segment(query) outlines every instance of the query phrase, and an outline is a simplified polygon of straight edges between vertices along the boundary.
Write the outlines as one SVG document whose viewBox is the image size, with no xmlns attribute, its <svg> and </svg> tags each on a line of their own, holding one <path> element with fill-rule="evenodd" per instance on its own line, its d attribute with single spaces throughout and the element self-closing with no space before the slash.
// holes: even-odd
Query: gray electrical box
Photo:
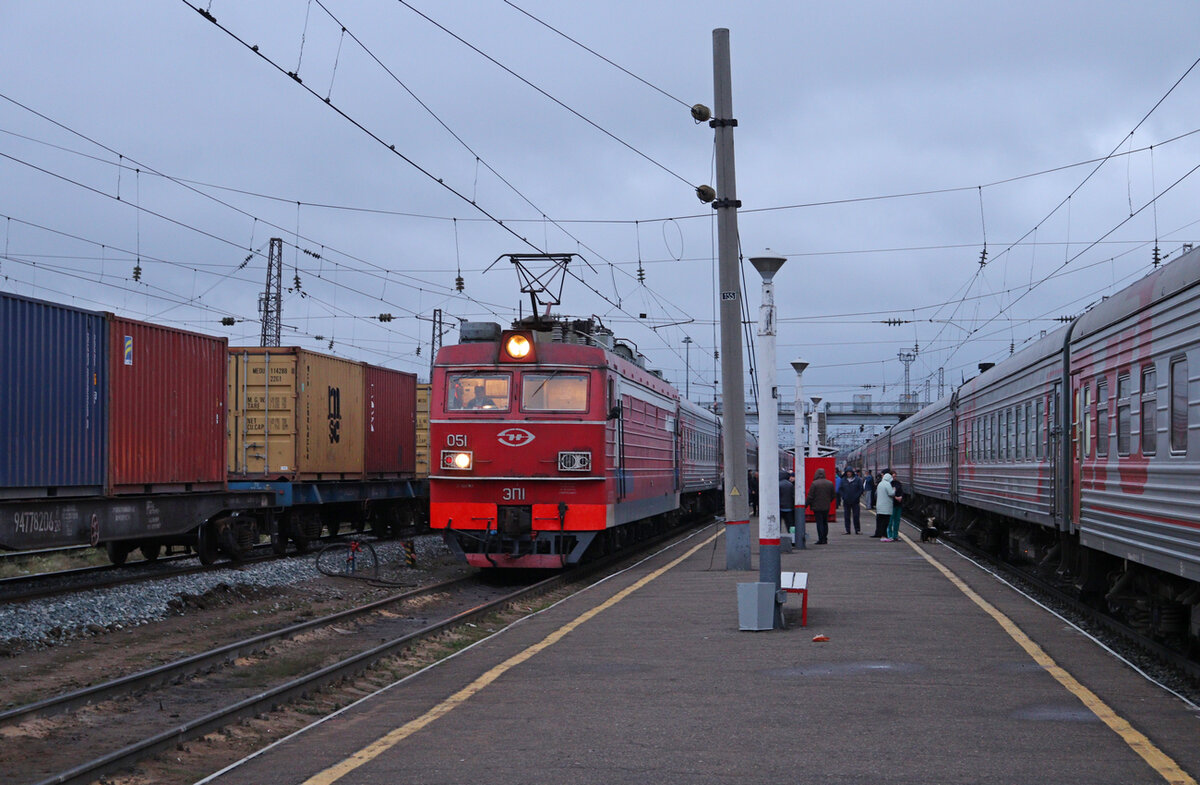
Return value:
<svg viewBox="0 0 1200 785">
<path fill-rule="evenodd" d="M 775 584 L 762 582 L 738 583 L 738 592 L 739 630 L 770 630 L 774 628 Z"/>
</svg>

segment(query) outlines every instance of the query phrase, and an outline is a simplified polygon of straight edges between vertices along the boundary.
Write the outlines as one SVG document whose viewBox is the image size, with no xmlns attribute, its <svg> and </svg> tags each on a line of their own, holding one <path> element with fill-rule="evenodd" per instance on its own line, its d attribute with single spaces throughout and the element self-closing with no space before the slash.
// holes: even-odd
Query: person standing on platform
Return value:
<svg viewBox="0 0 1200 785">
<path fill-rule="evenodd" d="M 860 534 L 860 515 L 859 506 L 863 491 L 862 481 L 856 475 L 852 468 L 847 468 L 838 489 L 838 493 L 843 509 L 845 532 L 848 536 L 851 532 L 851 524 L 855 534 Z"/>
<path fill-rule="evenodd" d="M 881 479 L 875 488 L 876 498 L 875 510 L 876 516 L 875 532 L 871 536 L 875 538 L 885 538 L 893 507 L 893 498 L 894 492 L 891 484 L 892 476 L 889 469 L 883 474 Z"/>
<path fill-rule="evenodd" d="M 834 503 L 836 499 L 834 483 L 825 478 L 824 469 L 817 469 L 814 476 L 814 480 L 806 493 L 806 505 L 813 513 L 815 519 L 818 539 L 816 544 L 827 544 L 828 524 L 830 505 Z"/>
<path fill-rule="evenodd" d="M 748 472 L 748 491 L 749 497 L 748 499 L 751 515 L 758 515 L 759 499 L 759 479 L 758 472 L 752 470 Z"/>
<path fill-rule="evenodd" d="M 788 537 L 790 528 L 794 525 L 795 509 L 794 477 L 786 472 L 781 472 L 779 483 L 779 500 L 781 528 L 780 533 L 782 538 Z"/>
<path fill-rule="evenodd" d="M 899 537 L 899 528 L 902 512 L 904 490 L 896 474 L 893 474 L 892 485 L 892 492 L 893 502 L 892 511 L 889 518 L 889 524 L 887 532 L 887 538 L 883 541 L 898 541 Z"/>
<path fill-rule="evenodd" d="M 876 482 L 871 472 L 867 470 L 863 479 L 863 492 L 867 497 L 870 511 L 874 511 L 875 505 L 875 492 Z"/>
</svg>

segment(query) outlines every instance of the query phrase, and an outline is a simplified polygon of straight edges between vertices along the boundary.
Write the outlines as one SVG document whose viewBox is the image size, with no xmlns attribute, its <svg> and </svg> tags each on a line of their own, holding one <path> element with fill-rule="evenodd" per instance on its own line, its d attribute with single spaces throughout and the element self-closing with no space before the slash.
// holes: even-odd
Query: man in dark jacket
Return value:
<svg viewBox="0 0 1200 785">
<path fill-rule="evenodd" d="M 860 534 L 860 513 L 859 508 L 860 500 L 864 490 L 862 480 L 857 477 L 853 469 L 847 467 L 838 488 L 838 495 L 844 510 L 844 516 L 845 534 L 851 534 L 851 525 L 852 521 L 854 534 Z"/>
<path fill-rule="evenodd" d="M 834 483 L 826 478 L 823 468 L 815 471 L 814 480 L 806 494 L 806 506 L 813 511 L 818 537 L 816 544 L 827 544 L 828 526 L 828 519 L 831 505 L 836 499 Z"/>
<path fill-rule="evenodd" d="M 779 483 L 780 529 L 781 537 L 789 537 L 789 527 L 794 526 L 794 508 L 795 502 L 794 485 L 789 474 L 781 471 Z"/>
</svg>

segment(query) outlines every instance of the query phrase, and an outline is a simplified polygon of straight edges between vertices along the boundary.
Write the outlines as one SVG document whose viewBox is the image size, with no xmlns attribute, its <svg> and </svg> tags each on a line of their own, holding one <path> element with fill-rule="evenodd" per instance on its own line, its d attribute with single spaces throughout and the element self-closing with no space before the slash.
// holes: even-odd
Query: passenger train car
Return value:
<svg viewBox="0 0 1200 785">
<path fill-rule="evenodd" d="M 850 455 L 850 463 L 871 472 L 894 467 L 907 490 L 906 509 L 938 517 L 945 526 L 974 535 L 996 552 L 1050 567 L 1073 578 L 1084 595 L 1107 603 L 1135 625 L 1162 638 L 1189 636 L 1194 646 L 1200 643 L 1200 438 L 1200 251 L 1193 249 L 971 380 Z"/>
<path fill-rule="evenodd" d="M 469 323 L 462 327 L 461 343 L 439 350 L 432 375 L 430 509 L 431 527 L 444 530 L 446 542 L 465 562 L 482 567 L 558 568 L 581 561 L 585 554 L 609 551 L 688 512 L 714 511 L 722 507 L 722 448 L 718 416 L 687 401 L 657 373 L 644 368 L 644 359 L 589 319 L 541 325 L 529 320 L 508 331 L 493 323 Z"/>
</svg>

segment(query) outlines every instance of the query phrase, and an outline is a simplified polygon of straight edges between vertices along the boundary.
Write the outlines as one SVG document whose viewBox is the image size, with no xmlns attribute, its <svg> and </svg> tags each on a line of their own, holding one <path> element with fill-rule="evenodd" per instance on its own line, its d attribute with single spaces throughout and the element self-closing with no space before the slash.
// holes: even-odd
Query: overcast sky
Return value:
<svg viewBox="0 0 1200 785">
<path fill-rule="evenodd" d="M 459 319 L 507 322 L 529 308 L 508 253 L 575 253 L 556 313 L 599 318 L 677 384 L 699 402 L 713 399 L 716 369 L 716 222 L 693 189 L 713 181 L 714 132 L 690 119 L 690 104 L 713 104 L 713 29 L 730 30 L 740 244 L 747 258 L 768 247 L 789 259 L 778 276 L 780 395 L 792 397 L 791 359 L 805 358 L 804 392 L 846 402 L 856 394 L 897 401 L 904 374 L 896 353 L 916 349 L 914 392 L 943 367 L 947 393 L 983 361 L 997 361 L 1150 270 L 1155 243 L 1169 260 L 1200 235 L 1200 67 L 1200 4 L 1190 1 L 990 2 L 548 2 L 544 0 L 192 0 L 82 2 L 4 0 L 0 19 L 0 289 L 229 337 L 233 345 L 257 345 L 268 240 L 284 239 L 284 342 L 428 376 L 432 312 L 442 309 L 454 343 Z M 757 320 L 761 281 L 744 263 L 748 319 Z"/>
</svg>

